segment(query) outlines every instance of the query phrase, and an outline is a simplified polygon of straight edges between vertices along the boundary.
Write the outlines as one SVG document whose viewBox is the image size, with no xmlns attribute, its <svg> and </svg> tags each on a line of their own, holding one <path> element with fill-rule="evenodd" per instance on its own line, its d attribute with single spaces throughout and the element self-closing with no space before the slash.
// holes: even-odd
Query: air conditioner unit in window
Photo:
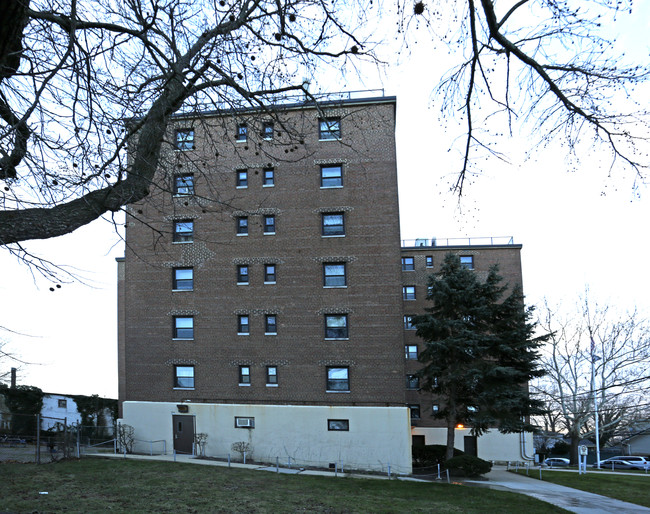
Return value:
<svg viewBox="0 0 650 514">
<path fill-rule="evenodd" d="M 236 427 L 241 428 L 251 428 L 254 426 L 254 422 L 252 418 L 236 418 Z"/>
</svg>

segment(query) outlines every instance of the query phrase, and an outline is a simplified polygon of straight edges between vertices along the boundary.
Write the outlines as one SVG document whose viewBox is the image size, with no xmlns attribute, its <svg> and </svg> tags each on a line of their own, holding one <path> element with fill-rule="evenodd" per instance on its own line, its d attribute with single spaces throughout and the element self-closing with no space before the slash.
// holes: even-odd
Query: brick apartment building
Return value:
<svg viewBox="0 0 650 514">
<path fill-rule="evenodd" d="M 255 460 L 270 462 L 291 460 L 305 466 L 327 466 L 337 462 L 347 468 L 384 470 L 389 464 L 397 472 L 409 473 L 412 436 L 429 444 L 437 440 L 440 424 L 427 415 L 434 404 L 412 389 L 406 377 L 418 367 L 408 349 L 418 345 L 405 317 L 423 310 L 427 275 L 450 249 L 475 260 L 477 271 L 498 260 L 514 281 L 520 281 L 519 246 L 509 244 L 443 248 L 431 243 L 403 248 L 400 242 L 395 139 L 395 97 L 285 103 L 272 112 L 247 111 L 215 112 L 176 118 L 150 198 L 128 209 L 125 258 L 118 260 L 119 394 L 123 422 L 135 426 L 138 441 L 165 441 L 178 452 L 191 452 L 194 433 L 208 433 L 206 454 L 224 458 L 234 442 L 249 442 Z"/>
</svg>

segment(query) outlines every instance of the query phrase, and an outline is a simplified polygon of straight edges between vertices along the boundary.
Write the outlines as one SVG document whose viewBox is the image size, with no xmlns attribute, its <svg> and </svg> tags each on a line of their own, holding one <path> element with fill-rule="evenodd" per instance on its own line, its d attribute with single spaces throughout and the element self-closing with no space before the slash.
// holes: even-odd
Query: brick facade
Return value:
<svg viewBox="0 0 650 514">
<path fill-rule="evenodd" d="M 447 251 L 473 256 L 476 273 L 483 274 L 497 262 L 507 283 L 521 283 L 520 245 L 450 246 L 400 246 L 395 139 L 395 98 L 384 97 L 322 104 L 283 106 L 273 113 L 204 113 L 200 118 L 178 117 L 168 135 L 169 143 L 162 154 L 160 172 L 147 200 L 128 209 L 125 258 L 118 262 L 119 404 L 125 401 L 372 406 L 420 405 L 420 418 L 411 420 L 415 426 L 441 426 L 430 415 L 435 399 L 406 387 L 406 376 L 418 370 L 417 360 L 405 358 L 405 346 L 422 346 L 414 331 L 404 328 L 404 316 L 424 312 L 428 275 L 437 270 Z M 327 367 L 347 368 L 350 390 L 331 392 L 327 388 Z M 347 337 L 326 337 L 326 316 L 347 319 Z M 319 119 L 339 119 L 340 138 L 320 139 Z M 343 185 L 322 184 L 322 166 L 341 165 Z M 345 287 L 340 287 L 340 275 L 326 288 L 323 268 L 329 263 L 345 269 Z M 193 368 L 194 387 L 175 387 L 176 366 Z M 174 337 L 174 319 L 192 319 L 193 337 Z M 174 223 L 193 223 L 191 241 L 174 241 Z M 192 270 L 192 288 L 173 283 L 176 269 Z M 414 271 L 401 271 L 400 256 L 413 257 Z M 193 194 L 186 194 L 178 178 L 192 176 Z M 402 286 L 415 286 L 415 300 L 402 300 Z M 275 368 L 278 384 L 267 384 L 268 366 Z M 245 123 L 247 140 L 236 142 L 236 134 Z M 248 321 L 248 334 L 239 333 L 240 316 Z M 247 219 L 247 234 L 238 234 L 239 219 Z M 265 330 L 269 315 L 275 322 L 276 333 Z M 247 369 L 250 382 L 241 384 L 242 366 Z M 273 121 L 273 138 L 264 129 Z M 264 233 L 269 225 L 272 216 L 274 233 Z M 176 149 L 178 136 L 184 149 Z M 276 276 L 268 278 L 269 265 Z"/>
</svg>

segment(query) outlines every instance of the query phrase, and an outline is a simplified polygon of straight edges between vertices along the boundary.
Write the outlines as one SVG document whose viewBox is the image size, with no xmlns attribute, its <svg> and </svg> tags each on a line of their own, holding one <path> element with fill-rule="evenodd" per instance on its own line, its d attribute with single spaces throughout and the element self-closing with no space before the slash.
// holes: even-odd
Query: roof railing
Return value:
<svg viewBox="0 0 650 514">
<path fill-rule="evenodd" d="M 512 236 L 491 236 L 487 237 L 448 238 L 435 238 L 437 237 L 427 238 L 408 239 L 400 241 L 403 248 L 432 247 L 488 246 L 506 246 L 515 244 Z"/>
</svg>

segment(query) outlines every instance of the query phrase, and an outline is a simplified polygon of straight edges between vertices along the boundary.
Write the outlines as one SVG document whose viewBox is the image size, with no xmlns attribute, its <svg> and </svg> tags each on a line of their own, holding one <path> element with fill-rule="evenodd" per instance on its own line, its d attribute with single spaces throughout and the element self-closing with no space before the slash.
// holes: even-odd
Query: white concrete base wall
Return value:
<svg viewBox="0 0 650 514">
<path fill-rule="evenodd" d="M 522 446 L 522 434 L 502 434 L 494 429 L 477 438 L 477 454 L 479 458 L 489 461 L 501 461 L 522 462 L 533 459 L 534 453 L 532 433 L 524 433 Z M 425 445 L 446 445 L 447 433 L 447 428 L 419 427 L 413 427 L 412 435 L 425 435 Z M 456 429 L 455 436 L 455 447 L 464 451 L 464 436 L 471 436 L 470 429 Z"/>
<path fill-rule="evenodd" d="M 276 458 L 285 465 L 291 457 L 293 467 L 313 467 L 328 468 L 332 462 L 346 470 L 369 470 L 386 472 L 389 465 L 392 473 L 411 474 L 411 435 L 409 413 L 407 407 L 344 407 L 218 404 L 190 404 L 188 414 L 195 417 L 195 433 L 208 433 L 208 438 L 205 453 L 207 457 L 241 459 L 231 448 L 232 443 L 243 441 L 252 444 L 254 461 L 275 464 Z M 148 453 L 151 446 L 148 441 L 165 440 L 168 454 L 173 451 L 172 416 L 180 414 L 176 403 L 151 402 L 124 402 L 122 423 L 133 426 L 137 443 L 133 451 Z M 328 431 L 328 419 L 349 419 L 349 431 Z M 235 428 L 235 417 L 251 417 L 255 419 L 255 429 Z M 153 443 L 154 452 L 161 453 L 162 443 Z"/>
</svg>

